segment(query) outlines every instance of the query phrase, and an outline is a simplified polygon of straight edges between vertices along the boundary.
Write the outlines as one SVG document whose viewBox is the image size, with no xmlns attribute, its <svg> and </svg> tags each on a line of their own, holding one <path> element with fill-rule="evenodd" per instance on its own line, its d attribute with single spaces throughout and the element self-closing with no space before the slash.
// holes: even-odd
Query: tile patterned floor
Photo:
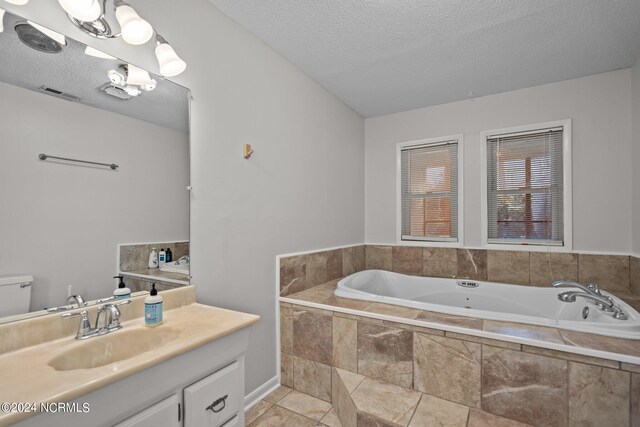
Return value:
<svg viewBox="0 0 640 427">
<path fill-rule="evenodd" d="M 281 386 L 245 413 L 245 425 L 253 427 L 283 427 L 287 426 L 296 427 L 342 427 L 340 422 L 332 408 L 331 404 L 327 402 L 289 388 Z"/>
<path fill-rule="evenodd" d="M 245 425 L 249 427 L 343 427 L 331 404 L 327 402 L 283 386 L 281 386 L 245 413 Z M 415 409 L 411 410 L 408 418 L 395 425 L 409 425 L 409 427 L 527 427 L 515 421 L 500 417 L 475 409 L 419 393 L 413 392 L 418 396 L 419 404 L 413 401 L 415 396 L 409 396 Z M 365 422 L 366 425 L 387 427 L 391 425 L 371 415 L 370 423 Z M 375 396 L 368 394 L 374 404 Z M 396 406 L 401 402 L 395 401 Z"/>
</svg>

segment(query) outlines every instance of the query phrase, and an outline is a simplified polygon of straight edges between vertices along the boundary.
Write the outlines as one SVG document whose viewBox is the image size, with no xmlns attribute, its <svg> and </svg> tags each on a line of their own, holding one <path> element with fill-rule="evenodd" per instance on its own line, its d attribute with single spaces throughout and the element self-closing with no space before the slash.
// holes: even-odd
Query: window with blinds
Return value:
<svg viewBox="0 0 640 427">
<path fill-rule="evenodd" d="M 401 230 L 402 240 L 440 241 L 457 242 L 458 236 L 458 141 L 444 141 L 436 144 L 412 146 L 401 148 Z"/>
<path fill-rule="evenodd" d="M 564 245 L 563 132 L 563 127 L 504 135 L 496 135 L 487 137 L 487 177 L 488 243 L 503 243 L 557 245 Z"/>
</svg>

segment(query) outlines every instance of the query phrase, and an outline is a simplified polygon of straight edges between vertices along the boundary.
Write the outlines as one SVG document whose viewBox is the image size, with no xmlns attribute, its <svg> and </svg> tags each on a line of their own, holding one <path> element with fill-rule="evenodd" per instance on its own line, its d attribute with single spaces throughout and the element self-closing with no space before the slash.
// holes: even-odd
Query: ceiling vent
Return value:
<svg viewBox="0 0 640 427">
<path fill-rule="evenodd" d="M 38 89 L 44 93 L 64 99 L 72 101 L 80 101 L 81 98 L 78 97 L 74 95 L 66 93 L 62 91 L 50 87 L 44 86 L 42 86 Z"/>
</svg>

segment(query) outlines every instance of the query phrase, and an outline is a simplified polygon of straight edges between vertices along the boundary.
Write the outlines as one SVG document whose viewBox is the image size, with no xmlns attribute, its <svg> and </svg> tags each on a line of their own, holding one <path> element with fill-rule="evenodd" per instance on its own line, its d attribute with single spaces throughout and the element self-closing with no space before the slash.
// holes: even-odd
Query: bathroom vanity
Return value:
<svg viewBox="0 0 640 427">
<path fill-rule="evenodd" d="M 0 414 L 0 426 L 61 426 L 80 425 L 103 426 L 244 426 L 244 353 L 247 347 L 251 325 L 259 320 L 257 316 L 194 303 L 194 288 L 189 287 L 163 292 L 167 306 L 164 324 L 154 328 L 145 327 L 141 314 L 142 298 L 134 298 L 134 302 L 122 310 L 132 320 L 124 320 L 122 329 L 106 335 L 77 341 L 74 332 L 62 338 L 32 344 L 0 355 L 0 370 L 3 374 L 0 384 L 2 402 L 33 403 L 39 412 L 44 404 L 52 413 L 13 412 Z M 16 333 L 29 333 L 28 321 L 22 324 Z M 71 321 L 76 326 L 75 320 L 54 318 L 50 323 Z"/>
</svg>

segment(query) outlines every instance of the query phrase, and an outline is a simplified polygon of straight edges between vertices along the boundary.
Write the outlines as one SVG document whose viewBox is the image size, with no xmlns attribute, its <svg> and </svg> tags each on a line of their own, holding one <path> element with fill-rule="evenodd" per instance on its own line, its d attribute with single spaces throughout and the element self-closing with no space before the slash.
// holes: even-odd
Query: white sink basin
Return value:
<svg viewBox="0 0 640 427">
<path fill-rule="evenodd" d="M 67 371 L 81 369 L 89 369 L 128 359 L 163 346 L 179 337 L 179 330 L 165 326 L 161 326 L 154 328 L 144 328 L 124 329 L 99 337 L 91 338 L 53 357 L 48 364 L 57 371 Z"/>
<path fill-rule="evenodd" d="M 189 275 L 189 270 L 190 266 L 188 261 L 185 260 L 181 261 L 173 261 L 166 263 L 162 266 L 160 268 L 161 271 L 176 273 L 180 274 Z"/>
</svg>

